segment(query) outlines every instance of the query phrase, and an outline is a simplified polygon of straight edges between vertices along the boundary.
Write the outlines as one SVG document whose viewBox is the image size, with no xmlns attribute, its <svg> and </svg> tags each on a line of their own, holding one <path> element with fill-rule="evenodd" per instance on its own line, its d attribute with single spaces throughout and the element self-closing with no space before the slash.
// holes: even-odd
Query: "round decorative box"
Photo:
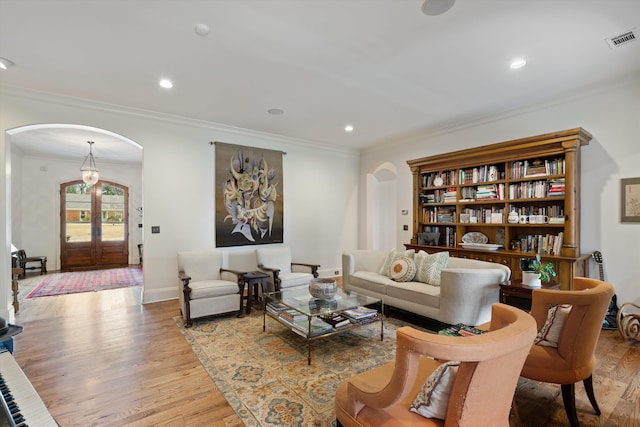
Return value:
<svg viewBox="0 0 640 427">
<path fill-rule="evenodd" d="M 337 284 L 335 280 L 330 278 L 315 278 L 310 281 L 309 286 L 309 291 L 311 295 L 315 298 L 328 300 L 332 299 L 335 295 L 337 291 Z"/>
</svg>

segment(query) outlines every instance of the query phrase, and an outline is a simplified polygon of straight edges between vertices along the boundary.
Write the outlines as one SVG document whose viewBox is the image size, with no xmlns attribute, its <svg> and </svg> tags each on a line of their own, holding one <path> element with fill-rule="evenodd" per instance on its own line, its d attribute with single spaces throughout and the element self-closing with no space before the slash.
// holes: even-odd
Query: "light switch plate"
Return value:
<svg viewBox="0 0 640 427">
<path fill-rule="evenodd" d="M 151 228 L 151 232 L 152 234 L 156 234 L 160 233 L 160 226 L 152 226 Z"/>
</svg>

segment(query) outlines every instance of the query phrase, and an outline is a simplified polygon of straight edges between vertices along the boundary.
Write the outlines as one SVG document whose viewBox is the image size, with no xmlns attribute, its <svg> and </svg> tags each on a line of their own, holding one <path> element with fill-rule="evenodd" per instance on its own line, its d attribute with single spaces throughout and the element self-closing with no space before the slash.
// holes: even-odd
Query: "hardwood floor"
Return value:
<svg viewBox="0 0 640 427">
<path fill-rule="evenodd" d="M 141 305 L 140 288 L 123 289 L 23 300 L 15 322 L 25 329 L 15 339 L 14 356 L 58 423 L 64 427 L 81 426 L 244 426 L 224 399 L 176 327 L 173 317 L 180 314 L 177 301 Z"/>
<path fill-rule="evenodd" d="M 141 305 L 140 289 L 129 288 L 116 290 L 23 300 L 15 322 L 25 328 L 15 339 L 14 356 L 57 421 L 62 426 L 242 426 L 243 424 L 225 400 L 199 362 L 176 327 L 173 318 L 179 314 L 178 301 L 172 301 Z M 576 386 L 578 416 L 583 426 L 640 426 L 640 343 L 622 340 L 616 331 L 603 331 L 598 347 L 598 364 L 594 380 L 595 390 L 603 413 L 599 418 L 593 414 L 581 385 Z M 514 421 L 513 426 L 563 426 L 567 423 L 558 386 L 544 385 L 521 379 L 516 396 L 516 403 L 522 422 Z"/>
</svg>

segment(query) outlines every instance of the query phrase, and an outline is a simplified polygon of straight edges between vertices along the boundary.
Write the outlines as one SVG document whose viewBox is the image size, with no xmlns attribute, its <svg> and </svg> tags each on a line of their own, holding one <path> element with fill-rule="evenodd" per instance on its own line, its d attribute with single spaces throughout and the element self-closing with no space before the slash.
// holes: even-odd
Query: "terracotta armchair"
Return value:
<svg viewBox="0 0 640 427">
<path fill-rule="evenodd" d="M 395 362 L 354 376 L 340 385 L 336 393 L 335 404 L 336 415 L 339 425 L 346 427 L 359 426 L 473 426 L 508 426 L 510 409 L 520 372 L 536 332 L 534 319 L 522 310 L 496 302 L 492 307 L 492 317 L 488 332 L 482 335 L 467 337 L 456 337 L 426 333 L 407 327 L 400 328 L 397 333 L 397 349 Z M 426 418 L 408 409 L 431 373 L 443 362 L 450 360 L 460 361 L 448 402 L 445 419 Z"/>
<path fill-rule="evenodd" d="M 583 381 L 587 395 L 596 413 L 601 414 L 595 398 L 592 381 L 592 374 L 596 363 L 595 351 L 606 312 L 614 292 L 611 284 L 595 279 L 576 277 L 573 282 L 573 290 L 567 291 L 537 289 L 532 292 L 532 314 L 540 331 L 546 323 L 549 307 L 562 304 L 570 304 L 571 308 L 561 329 L 557 342 L 557 348 L 547 346 L 533 345 L 522 370 L 522 376 L 537 381 L 560 384 L 566 412 L 571 426 L 575 427 L 579 426 L 575 404 L 575 382 Z"/>
</svg>

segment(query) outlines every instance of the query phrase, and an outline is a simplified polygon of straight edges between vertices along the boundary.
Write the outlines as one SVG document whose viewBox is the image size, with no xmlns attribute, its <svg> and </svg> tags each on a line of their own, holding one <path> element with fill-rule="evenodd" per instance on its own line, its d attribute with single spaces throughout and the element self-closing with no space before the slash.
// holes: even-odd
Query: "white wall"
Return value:
<svg viewBox="0 0 640 427">
<path fill-rule="evenodd" d="M 602 251 L 607 279 L 615 286 L 619 302 L 640 302 L 640 291 L 636 266 L 640 265 L 640 224 L 620 223 L 620 178 L 640 177 L 640 78 L 633 77 L 626 80 L 595 88 L 555 102 L 481 121 L 409 141 L 395 141 L 384 146 L 363 153 L 361 159 L 361 186 L 366 187 L 365 173 L 380 161 L 389 161 L 397 166 L 398 186 L 398 211 L 405 208 L 412 212 L 412 177 L 406 160 L 467 148 L 582 126 L 594 136 L 590 144 L 582 148 L 581 197 L 581 252 L 587 254 L 597 250 Z M 398 235 L 397 248 L 410 241 L 412 230 L 402 232 L 402 224 L 413 221 L 411 217 L 401 216 L 396 225 Z M 360 224 L 359 245 L 364 248 L 365 221 L 362 217 Z M 598 277 L 596 265 L 592 262 L 591 277 Z M 360 202 L 361 206 L 367 206 L 364 197 Z"/>
<path fill-rule="evenodd" d="M 214 149 L 209 140 L 285 151 L 284 166 L 285 227 L 284 244 L 292 248 L 296 260 L 320 263 L 324 275 L 340 270 L 341 252 L 356 247 L 357 235 L 358 155 L 340 148 L 310 147 L 300 141 L 215 124 L 120 107 L 13 88 L 1 87 L 0 128 L 3 132 L 0 143 L 5 177 L 10 188 L 10 137 L 5 131 L 27 125 L 42 123 L 75 123 L 107 130 L 131 139 L 144 148 L 142 196 L 144 203 L 144 303 L 174 298 L 177 294 L 177 275 L 176 252 L 186 249 L 205 249 L 215 247 L 214 220 Z M 0 277 L 6 278 L 0 284 L 0 316 L 11 316 L 10 298 L 9 243 L 0 247 Z M 0 233 L 0 242 L 11 240 L 11 190 L 0 189 L 0 214 L 7 225 Z M 150 234 L 150 226 L 161 226 L 161 234 Z"/>
</svg>

